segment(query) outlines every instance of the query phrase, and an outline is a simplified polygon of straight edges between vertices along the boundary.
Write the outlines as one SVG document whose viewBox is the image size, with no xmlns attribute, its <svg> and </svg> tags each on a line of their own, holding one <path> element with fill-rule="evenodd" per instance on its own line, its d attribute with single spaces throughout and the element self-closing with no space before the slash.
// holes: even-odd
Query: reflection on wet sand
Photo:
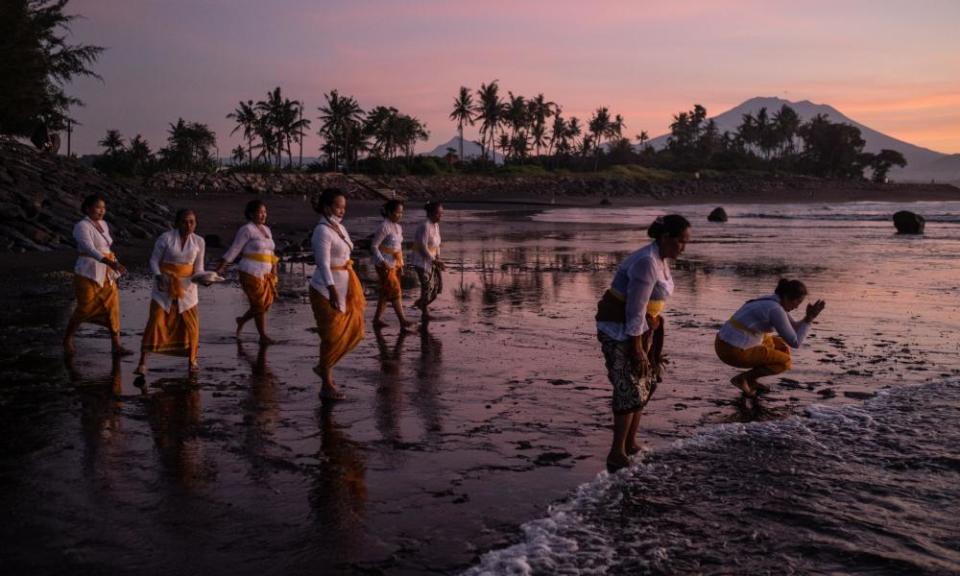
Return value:
<svg viewBox="0 0 960 576">
<path fill-rule="evenodd" d="M 420 329 L 420 353 L 418 359 L 416 375 L 416 387 L 411 397 L 411 403 L 419 414 L 422 421 L 428 443 L 438 443 L 443 429 L 443 412 L 444 408 L 440 399 L 439 385 L 443 380 L 444 376 L 443 363 L 443 343 L 441 339 L 430 332 L 429 323 L 424 323 Z"/>
<path fill-rule="evenodd" d="M 237 342 L 237 356 L 249 364 L 251 369 L 247 398 L 240 403 L 244 414 L 244 452 L 251 464 L 250 476 L 261 482 L 268 481 L 271 468 L 265 464 L 269 448 L 273 443 L 273 434 L 278 419 L 279 409 L 277 398 L 277 378 L 268 366 L 267 359 L 268 346 L 258 346 L 257 354 L 253 356 L 246 349 L 242 343 Z"/>
<path fill-rule="evenodd" d="M 112 357 L 111 371 L 108 376 L 99 375 L 91 378 L 85 375 L 78 369 L 73 355 L 67 355 L 65 359 L 65 365 L 71 384 L 76 388 L 81 404 L 81 429 L 85 445 L 84 465 L 88 474 L 105 474 L 110 472 L 109 449 L 117 443 L 123 425 L 120 416 L 122 384 L 121 360 L 117 356 Z"/>
<path fill-rule="evenodd" d="M 184 489 L 193 490 L 205 484 L 207 479 L 203 469 L 202 441 L 196 437 L 201 418 L 201 401 L 199 389 L 185 379 L 160 380 L 154 386 L 160 387 L 160 391 L 150 394 L 147 398 L 147 407 L 148 419 L 153 435 L 160 462 L 173 481 Z"/>
<path fill-rule="evenodd" d="M 390 446 L 402 441 L 400 427 L 403 399 L 403 384 L 401 376 L 401 362 L 403 351 L 403 345 L 408 333 L 401 330 L 397 335 L 393 346 L 389 345 L 382 329 L 374 331 L 377 345 L 380 368 L 379 380 L 377 384 L 376 403 L 376 426 L 384 441 Z"/>
<path fill-rule="evenodd" d="M 319 463 L 312 476 L 312 485 L 308 497 L 314 520 L 318 526 L 320 542 L 316 543 L 317 547 L 325 549 L 325 553 L 342 560 L 363 557 L 362 548 L 367 535 L 364 525 L 367 500 L 366 466 L 361 447 L 346 435 L 343 428 L 336 423 L 334 417 L 334 405 L 328 403 L 323 405 L 316 411 L 321 441 L 317 458 Z M 317 567 L 317 573 L 323 573 L 322 567 Z"/>
</svg>

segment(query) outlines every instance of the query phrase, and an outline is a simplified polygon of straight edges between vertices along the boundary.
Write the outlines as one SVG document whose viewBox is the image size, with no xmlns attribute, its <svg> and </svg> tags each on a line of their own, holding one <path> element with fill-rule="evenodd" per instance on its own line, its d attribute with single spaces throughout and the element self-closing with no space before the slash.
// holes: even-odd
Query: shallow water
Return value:
<svg viewBox="0 0 960 576">
<path fill-rule="evenodd" d="M 270 330 L 281 344 L 259 351 L 250 326 L 239 349 L 232 335 L 233 317 L 243 311 L 244 299 L 234 282 L 201 292 L 201 375 L 185 379 L 185 360 L 157 357 L 144 387 L 134 386 L 132 358 L 111 366 L 106 335 L 96 328 L 82 331 L 76 364 L 64 367 L 56 343 L 71 307 L 68 281 L 52 279 L 50 289 L 23 286 L 2 338 L 4 385 L 0 392 L 0 502 L 11 518 L 0 525 L 3 565 L 40 574 L 74 570 L 132 574 L 145 566 L 170 573 L 416 573 L 465 569 L 485 551 L 524 541 L 519 525 L 547 514 L 547 507 L 597 475 L 609 441 L 609 396 L 592 320 L 595 303 L 620 259 L 645 242 L 643 226 L 663 209 L 567 210 L 542 213 L 532 221 L 498 213 L 449 211 L 444 227 L 444 257 L 453 264 L 428 331 L 403 337 L 391 326 L 379 338 L 372 333 L 335 371 L 350 400 L 327 409 L 317 401 L 318 380 L 311 371 L 317 351 L 305 288 L 309 265 L 287 264 L 281 279 L 282 297 L 270 314 Z M 721 226 L 704 221 L 712 206 L 676 208 L 695 223 L 695 240 L 675 267 L 678 290 L 666 313 L 672 370 L 645 412 L 640 435 L 652 458 L 673 454 L 672 444 L 730 423 L 776 421 L 781 426 L 816 402 L 830 409 L 859 404 L 884 387 L 935 386 L 960 373 L 960 316 L 954 259 L 960 245 L 960 226 L 950 219 L 960 204 L 912 205 L 919 213 L 940 215 L 920 238 L 899 237 L 877 216 L 901 206 L 868 204 L 834 206 L 727 206 L 731 221 Z M 711 355 L 715 330 L 745 299 L 769 292 L 779 275 L 801 276 L 828 306 L 806 346 L 795 355 L 795 368 L 758 404 L 740 404 L 726 369 Z M 123 323 L 127 346 L 136 346 L 150 297 L 144 277 L 135 275 L 123 285 Z M 719 559 L 715 573 L 740 571 L 708 534 L 672 567 L 680 573 Z M 635 492 L 633 506 L 620 512 L 656 527 L 657 512 Z M 636 545 L 626 566 L 653 566 L 658 549 Z M 372 231 L 375 220 L 347 220 L 355 238 Z M 929 553 L 905 546 L 896 552 L 910 562 Z M 359 259 L 361 276 L 373 280 L 368 259 Z M 601 527 L 611 510 L 598 508 L 593 516 Z M 697 483 L 690 483 L 680 496 L 697 498 Z M 406 277 L 407 301 L 415 295 L 414 279 Z M 776 488 L 791 495 L 789 482 Z M 834 490 L 827 476 L 821 489 Z M 709 514 L 726 514 L 721 504 Z"/>
</svg>

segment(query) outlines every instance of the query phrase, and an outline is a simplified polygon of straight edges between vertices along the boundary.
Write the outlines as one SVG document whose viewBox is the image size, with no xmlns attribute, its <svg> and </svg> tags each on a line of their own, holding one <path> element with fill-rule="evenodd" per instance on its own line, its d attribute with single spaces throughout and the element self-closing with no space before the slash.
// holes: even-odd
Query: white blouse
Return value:
<svg viewBox="0 0 960 576">
<path fill-rule="evenodd" d="M 413 265 L 424 270 L 430 268 L 438 255 L 441 242 L 439 223 L 432 222 L 428 220 L 419 225 L 415 233 L 415 244 L 413 252 Z M 424 246 L 429 255 L 423 253 Z"/>
<path fill-rule="evenodd" d="M 648 303 L 652 300 L 665 300 L 674 292 L 674 282 L 668 265 L 660 255 L 659 248 L 656 242 L 653 242 L 629 255 L 619 266 L 612 282 L 611 286 L 626 297 L 626 323 L 608 322 L 597 322 L 597 328 L 615 340 L 626 341 L 631 337 L 641 335 L 647 331 L 646 312 Z"/>
<path fill-rule="evenodd" d="M 745 303 L 731 318 L 738 323 L 750 329 L 749 332 L 735 326 L 728 321 L 720 328 L 719 337 L 727 343 L 738 348 L 744 349 L 761 346 L 765 332 L 776 332 L 791 348 L 799 348 L 810 328 L 810 324 L 802 321 L 794 321 L 782 306 L 777 295 L 771 295 Z"/>
<path fill-rule="evenodd" d="M 184 264 L 193 263 L 193 277 L 204 272 L 205 242 L 203 238 L 196 234 L 191 234 L 181 246 L 179 231 L 174 229 L 166 232 L 157 239 L 150 260 L 149 267 L 154 276 L 161 275 L 161 263 Z M 180 314 L 198 305 L 198 289 L 192 278 L 180 278 L 184 294 L 178 304 L 178 310 Z M 151 297 L 168 312 L 172 303 L 172 299 L 168 292 L 160 290 L 155 280 Z"/>
<path fill-rule="evenodd" d="M 90 279 L 102 287 L 106 278 L 113 281 L 117 278 L 117 274 L 105 264 L 99 262 L 110 252 L 113 241 L 106 221 L 100 219 L 99 223 L 101 230 L 97 229 L 96 225 L 90 218 L 86 217 L 75 225 L 73 229 L 73 236 L 76 242 L 79 256 L 74 269 L 75 274 Z"/>
<path fill-rule="evenodd" d="M 260 226 L 250 221 L 239 229 L 230 248 L 223 256 L 223 260 L 227 263 L 233 262 L 241 253 L 245 256 L 249 254 L 263 254 L 274 255 L 275 246 L 270 229 L 266 225 Z M 237 268 L 242 272 L 258 277 L 262 277 L 270 273 L 273 267 L 272 263 L 242 257 Z"/>
<path fill-rule="evenodd" d="M 402 249 L 403 237 L 402 227 L 399 223 L 395 223 L 385 218 L 382 223 L 375 233 L 371 243 L 371 250 L 376 266 L 384 265 L 389 268 L 395 266 L 396 262 L 396 258 L 393 254 L 382 251 L 381 247 L 388 249 L 392 252 L 399 254 Z"/>
<path fill-rule="evenodd" d="M 329 299 L 328 285 L 334 285 L 338 294 L 338 302 L 340 311 L 345 310 L 347 293 L 349 282 L 349 273 L 344 269 L 331 270 L 332 267 L 343 266 L 349 260 L 353 248 L 353 244 L 346 229 L 335 219 L 323 218 L 315 228 L 312 237 L 312 244 L 316 266 L 315 272 L 310 280 L 310 285 L 323 296 Z"/>
</svg>

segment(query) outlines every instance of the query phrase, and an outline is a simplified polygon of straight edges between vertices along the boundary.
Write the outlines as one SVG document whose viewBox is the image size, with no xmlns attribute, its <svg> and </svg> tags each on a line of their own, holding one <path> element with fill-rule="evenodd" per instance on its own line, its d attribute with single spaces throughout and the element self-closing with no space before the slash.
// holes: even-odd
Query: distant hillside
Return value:
<svg viewBox="0 0 960 576">
<path fill-rule="evenodd" d="M 748 100 L 734 108 L 712 118 L 716 123 L 720 132 L 729 131 L 734 133 L 741 123 L 745 114 L 757 114 L 761 108 L 766 108 L 771 115 L 785 105 L 789 106 L 795 110 L 804 122 L 819 114 L 824 114 L 832 122 L 846 123 L 859 128 L 866 143 L 864 148 L 866 152 L 877 152 L 884 148 L 900 151 L 908 161 L 907 167 L 902 170 L 897 169 L 891 172 L 891 178 L 904 180 L 927 181 L 933 179 L 939 181 L 960 181 L 960 154 L 948 155 L 915 145 L 889 136 L 851 119 L 829 105 L 813 103 L 807 100 L 794 102 L 774 97 L 757 97 Z M 660 149 L 666 146 L 668 135 L 662 135 L 651 140 L 650 144 L 655 148 Z"/>
<path fill-rule="evenodd" d="M 439 145 L 431 151 L 426 153 L 427 156 L 444 157 L 448 154 L 448 149 L 453 149 L 456 154 L 459 154 L 459 137 L 455 136 L 446 143 Z M 464 160 L 480 158 L 481 154 L 481 147 L 470 139 L 465 137 L 463 145 L 464 147 Z M 502 155 L 495 153 L 495 160 L 498 164 L 502 163 Z"/>
</svg>

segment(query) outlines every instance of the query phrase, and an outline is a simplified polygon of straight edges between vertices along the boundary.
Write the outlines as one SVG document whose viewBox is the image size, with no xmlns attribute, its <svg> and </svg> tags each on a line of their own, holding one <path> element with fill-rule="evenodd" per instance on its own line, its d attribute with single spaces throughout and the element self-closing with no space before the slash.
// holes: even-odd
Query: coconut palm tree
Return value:
<svg viewBox="0 0 960 576">
<path fill-rule="evenodd" d="M 106 148 L 107 155 L 111 156 L 115 156 L 125 148 L 125 143 L 123 138 L 119 131 L 114 129 L 110 129 L 106 131 L 106 136 L 98 142 L 99 146 Z"/>
<path fill-rule="evenodd" d="M 595 150 L 595 170 L 599 170 L 599 159 L 602 149 L 603 139 L 611 133 L 611 124 L 609 110 L 606 106 L 598 108 L 589 122 L 588 127 L 592 137 L 591 139 Z"/>
<path fill-rule="evenodd" d="M 481 120 L 481 137 L 487 139 L 491 153 L 495 156 L 496 142 L 496 132 L 499 125 L 504 121 L 504 104 L 499 95 L 499 88 L 498 81 L 494 80 L 488 84 L 482 84 L 477 94 L 478 98 L 477 108 L 475 112 L 475 118 Z"/>
<path fill-rule="evenodd" d="M 324 95 L 326 102 L 324 106 L 319 107 L 321 124 L 319 135 L 324 138 L 335 169 L 339 169 L 341 161 L 345 167 L 356 159 L 356 153 L 361 143 L 363 116 L 363 111 L 354 97 L 350 96 L 346 97 L 340 96 L 337 90 L 333 90 L 329 93 Z"/>
<path fill-rule="evenodd" d="M 461 86 L 458 95 L 455 99 L 453 109 L 450 115 L 450 119 L 457 122 L 459 139 L 459 157 L 462 162 L 464 158 L 463 128 L 465 124 L 474 125 L 475 121 L 474 112 L 474 104 L 472 95 L 468 87 Z"/>
<path fill-rule="evenodd" d="M 237 124 L 231 132 L 231 135 L 235 134 L 238 130 L 242 130 L 244 139 L 246 139 L 248 148 L 246 158 L 252 162 L 253 154 L 253 138 L 257 133 L 257 128 L 259 121 L 259 117 L 252 100 L 246 102 L 240 101 L 237 108 L 225 117 L 234 120 Z"/>
<path fill-rule="evenodd" d="M 231 154 L 231 158 L 235 166 L 242 165 L 246 157 L 246 152 L 243 146 L 239 145 L 233 149 Z"/>
</svg>

